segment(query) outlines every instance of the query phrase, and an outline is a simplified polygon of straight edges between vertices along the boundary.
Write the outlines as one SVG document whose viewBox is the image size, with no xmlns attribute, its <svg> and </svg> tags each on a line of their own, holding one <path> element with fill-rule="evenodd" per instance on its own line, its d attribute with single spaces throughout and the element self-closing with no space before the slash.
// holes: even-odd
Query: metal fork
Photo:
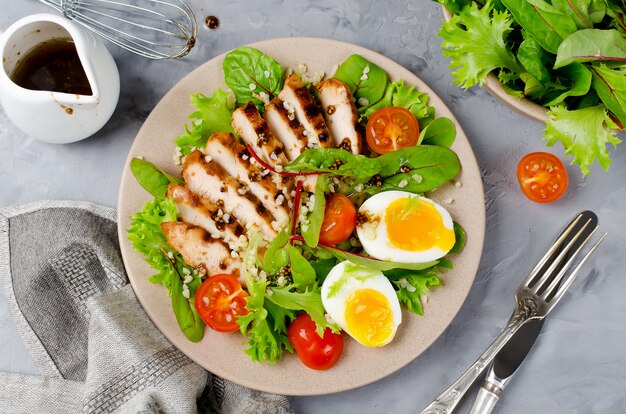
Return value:
<svg viewBox="0 0 626 414">
<path fill-rule="evenodd" d="M 559 301 L 572 283 L 582 267 L 607 234 L 603 235 L 584 256 L 570 274 L 566 276 L 583 247 L 590 239 L 598 227 L 598 218 L 592 211 L 583 211 L 571 222 L 555 241 L 543 257 L 517 289 L 515 295 L 516 307 L 509 321 L 500 334 L 473 365 L 420 414 L 448 414 L 457 406 L 467 391 L 508 340 L 527 322 L 533 319 L 544 319 Z"/>
</svg>

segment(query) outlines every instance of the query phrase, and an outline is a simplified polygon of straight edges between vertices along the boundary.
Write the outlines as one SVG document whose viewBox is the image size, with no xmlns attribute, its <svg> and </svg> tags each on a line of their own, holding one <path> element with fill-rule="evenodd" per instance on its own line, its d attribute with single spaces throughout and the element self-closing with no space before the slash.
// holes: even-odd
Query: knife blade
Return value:
<svg viewBox="0 0 626 414">
<path fill-rule="evenodd" d="M 478 395 L 469 414 L 487 414 L 491 412 L 498 401 L 503 390 L 512 377 L 523 362 L 533 346 L 543 326 L 543 320 L 530 320 L 518 330 L 498 353 L 490 366 L 486 377 L 479 391 Z"/>
</svg>

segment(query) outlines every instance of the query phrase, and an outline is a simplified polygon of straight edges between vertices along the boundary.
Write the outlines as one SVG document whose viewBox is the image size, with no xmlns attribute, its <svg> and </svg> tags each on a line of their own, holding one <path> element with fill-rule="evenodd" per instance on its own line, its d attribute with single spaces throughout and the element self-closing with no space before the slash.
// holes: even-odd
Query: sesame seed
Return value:
<svg viewBox="0 0 626 414">
<path fill-rule="evenodd" d="M 366 65 L 363 70 L 363 74 L 366 74 L 370 72 L 370 68 L 369 65 Z"/>
<path fill-rule="evenodd" d="M 190 292 L 188 287 L 185 283 L 183 286 L 182 294 L 185 298 L 189 299 L 190 297 Z"/>
<path fill-rule="evenodd" d="M 451 198 L 448 198 L 444 200 L 444 204 L 445 203 L 449 205 L 453 203 L 455 201 Z"/>
<path fill-rule="evenodd" d="M 174 259 L 173 253 L 172 252 L 168 252 L 167 255 L 170 260 Z"/>
<path fill-rule="evenodd" d="M 239 257 L 239 254 L 235 251 L 234 250 L 230 252 L 232 253 L 230 254 L 232 258 L 236 258 Z"/>
<path fill-rule="evenodd" d="M 423 179 L 424 178 L 420 175 L 418 174 L 414 174 L 412 175 L 413 181 L 414 179 L 417 183 L 421 183 Z"/>
<path fill-rule="evenodd" d="M 365 72 L 360 78 L 360 80 L 364 81 L 368 79 L 368 76 Z"/>
<path fill-rule="evenodd" d="M 302 73 L 306 73 L 308 69 L 307 65 L 303 63 L 300 63 L 298 66 L 298 71 Z"/>
<path fill-rule="evenodd" d="M 249 156 L 245 154 L 243 156 L 242 154 L 242 159 L 245 161 L 249 160 Z"/>
<path fill-rule="evenodd" d="M 190 275 L 191 273 L 191 271 L 187 268 L 183 268 L 183 273 L 186 275 Z"/>
<path fill-rule="evenodd" d="M 462 187 L 462 183 L 460 181 L 456 181 L 458 182 L 454 182 L 456 183 L 454 184 L 456 188 L 458 188 Z"/>
<path fill-rule="evenodd" d="M 370 101 L 363 97 L 360 97 L 358 100 L 358 104 L 361 106 L 368 106 Z"/>
<path fill-rule="evenodd" d="M 140 155 L 138 156 L 135 157 L 135 158 L 140 160 L 144 160 L 144 157 Z"/>
<path fill-rule="evenodd" d="M 256 85 L 254 83 L 250 83 L 249 88 L 250 90 L 254 90 L 256 89 Z"/>
<path fill-rule="evenodd" d="M 206 155 L 205 158 L 205 162 L 210 163 L 212 160 L 212 156 L 208 155 Z"/>
<path fill-rule="evenodd" d="M 398 187 L 401 188 L 403 188 L 408 185 L 408 181 L 405 179 L 401 180 L 398 184 Z"/>
<path fill-rule="evenodd" d="M 265 71 L 264 72 L 264 76 L 267 78 L 271 77 L 270 76 L 270 72 L 267 70 Z"/>
<path fill-rule="evenodd" d="M 188 284 L 189 283 L 193 280 L 193 276 L 189 275 L 188 275 L 184 278 L 183 282 L 184 284 Z"/>
</svg>

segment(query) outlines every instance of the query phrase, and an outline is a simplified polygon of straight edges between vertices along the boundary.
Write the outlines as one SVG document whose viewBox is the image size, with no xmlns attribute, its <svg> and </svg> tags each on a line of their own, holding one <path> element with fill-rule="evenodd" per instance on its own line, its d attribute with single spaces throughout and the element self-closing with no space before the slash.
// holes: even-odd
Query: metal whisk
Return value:
<svg viewBox="0 0 626 414">
<path fill-rule="evenodd" d="M 151 59 L 160 59 L 179 58 L 188 54 L 196 42 L 197 24 L 193 12 L 183 0 L 39 0 L 60 12 L 65 16 L 74 21 L 96 34 L 126 50 Z"/>
</svg>

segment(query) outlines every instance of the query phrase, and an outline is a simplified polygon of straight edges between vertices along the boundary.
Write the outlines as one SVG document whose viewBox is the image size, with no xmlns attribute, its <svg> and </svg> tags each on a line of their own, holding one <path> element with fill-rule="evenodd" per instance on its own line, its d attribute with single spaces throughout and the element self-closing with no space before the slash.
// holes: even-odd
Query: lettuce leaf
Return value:
<svg viewBox="0 0 626 414">
<path fill-rule="evenodd" d="M 444 22 L 439 34 L 443 39 L 442 46 L 444 56 L 451 58 L 450 68 L 455 70 L 451 73 L 455 78 L 454 83 L 466 89 L 477 84 L 482 86 L 486 81 L 487 76 L 492 70 L 505 68 L 518 74 L 525 71 L 508 48 L 505 40 L 507 35 L 512 29 L 512 20 L 509 12 L 493 10 L 490 2 L 481 9 L 475 3 L 464 8 L 448 22 Z"/>
<path fill-rule="evenodd" d="M 589 174 L 589 168 L 596 159 L 604 170 L 608 170 L 611 162 L 607 148 L 607 144 L 617 145 L 621 141 L 611 129 L 617 127 L 609 117 L 605 105 L 599 105 L 592 107 L 570 111 L 561 107 L 552 107 L 548 113 L 544 137 L 549 147 L 560 141 L 567 155 L 573 156 L 573 162 L 580 166 L 583 175 Z"/>
<path fill-rule="evenodd" d="M 212 96 L 208 97 L 200 93 L 191 95 L 191 103 L 198 109 L 189 116 L 191 120 L 191 125 L 185 125 L 185 132 L 175 139 L 175 144 L 180 148 L 183 155 L 187 155 L 195 148 L 203 148 L 211 134 L 218 132 L 225 132 L 234 133 L 231 123 L 234 109 L 234 102 L 229 101 L 230 93 L 217 89 Z"/>
<path fill-rule="evenodd" d="M 400 302 L 406 305 L 407 309 L 419 315 L 424 315 L 424 310 L 422 300 L 422 295 L 426 295 L 432 287 L 443 285 L 438 276 L 438 272 L 437 268 L 430 268 L 428 272 L 414 273 L 407 272 L 405 276 L 397 280 L 392 281 L 398 298 Z"/>
</svg>

